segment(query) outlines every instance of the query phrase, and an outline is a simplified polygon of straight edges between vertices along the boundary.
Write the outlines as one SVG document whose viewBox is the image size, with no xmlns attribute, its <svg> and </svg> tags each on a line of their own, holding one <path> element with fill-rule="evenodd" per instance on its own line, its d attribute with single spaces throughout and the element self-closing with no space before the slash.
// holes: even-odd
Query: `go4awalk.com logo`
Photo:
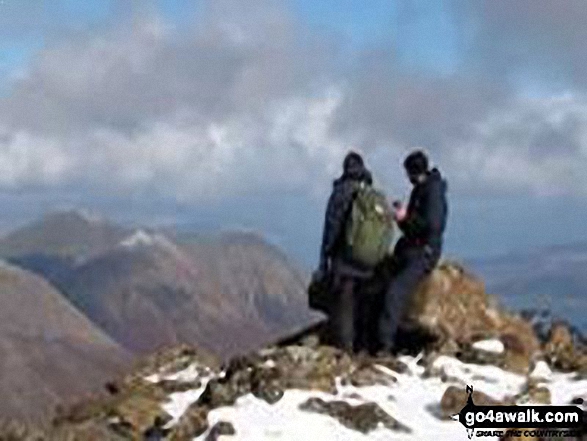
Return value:
<svg viewBox="0 0 587 441">
<path fill-rule="evenodd" d="M 518 437 L 553 438 L 558 437 L 578 437 L 584 432 L 585 424 L 582 409 L 575 405 L 563 406 L 530 405 L 516 406 L 476 406 L 473 400 L 473 386 L 467 386 L 468 399 L 466 404 L 458 414 L 453 415 L 453 419 L 460 422 L 466 428 L 469 439 L 473 437 L 501 437 L 508 436 L 513 438 Z"/>
</svg>

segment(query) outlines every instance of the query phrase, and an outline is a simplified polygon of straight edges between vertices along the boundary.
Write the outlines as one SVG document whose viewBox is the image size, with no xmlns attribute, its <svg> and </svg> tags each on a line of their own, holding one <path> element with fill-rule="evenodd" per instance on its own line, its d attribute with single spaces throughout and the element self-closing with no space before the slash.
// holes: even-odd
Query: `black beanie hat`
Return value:
<svg viewBox="0 0 587 441">
<path fill-rule="evenodd" d="M 428 158 L 424 152 L 420 150 L 416 150 L 407 156 L 404 162 L 404 167 L 409 174 L 419 174 L 426 173 L 429 167 L 429 163 Z"/>
<path fill-rule="evenodd" d="M 364 162 L 362 156 L 358 153 L 354 151 L 350 151 L 346 156 L 343 163 L 343 168 L 346 172 L 348 170 L 351 164 L 351 162 L 356 162 L 360 167 L 364 167 Z"/>
</svg>

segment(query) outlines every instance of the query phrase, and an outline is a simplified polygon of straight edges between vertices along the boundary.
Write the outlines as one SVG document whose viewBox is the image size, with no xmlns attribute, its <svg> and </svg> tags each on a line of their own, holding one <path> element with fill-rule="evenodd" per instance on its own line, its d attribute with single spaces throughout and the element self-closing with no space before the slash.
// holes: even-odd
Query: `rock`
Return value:
<svg viewBox="0 0 587 441">
<path fill-rule="evenodd" d="M 530 402 L 540 404 L 552 404 L 551 397 L 551 393 L 549 389 L 545 386 L 539 386 L 529 390 L 529 398 Z"/>
<path fill-rule="evenodd" d="M 514 402 L 520 404 L 532 403 L 537 404 L 551 404 L 551 393 L 548 387 L 544 385 L 537 380 L 529 378 L 527 382 L 522 389 L 514 398 Z"/>
<path fill-rule="evenodd" d="M 231 381 L 224 379 L 213 379 L 209 381 L 204 390 L 197 401 L 198 405 L 208 407 L 212 409 L 219 407 L 233 405 L 238 397 L 250 392 L 250 382 L 248 378 L 242 382 L 249 389 L 246 391 L 239 389 L 238 382 L 234 382 L 234 376 Z"/>
<path fill-rule="evenodd" d="M 552 349 L 556 351 L 557 348 L 568 348 L 573 346 L 573 337 L 571 331 L 568 326 L 564 323 L 554 323 L 550 329 L 548 338 L 547 345 L 552 347 Z"/>
<path fill-rule="evenodd" d="M 408 370 L 408 366 L 403 362 L 399 360 L 394 356 L 389 354 L 384 354 L 373 358 L 372 361 L 373 364 L 383 366 L 383 367 L 398 373 L 400 374 L 404 373 Z"/>
<path fill-rule="evenodd" d="M 309 335 L 305 337 L 301 340 L 301 345 L 314 349 L 318 348 L 320 341 L 319 337 L 316 335 Z"/>
<path fill-rule="evenodd" d="M 575 345 L 572 333 L 568 326 L 563 323 L 555 323 L 550 329 L 547 342 L 544 346 L 544 353 L 547 360 L 557 369 L 567 372 L 577 372 L 580 376 L 587 373 L 587 351 L 580 345 Z"/>
<path fill-rule="evenodd" d="M 39 441 L 37 440 L 46 441 L 41 431 L 15 419 L 0 419 L 0 440 L 3 441 Z"/>
<path fill-rule="evenodd" d="M 130 396 L 118 404 L 115 408 L 114 412 L 123 422 L 128 423 L 137 433 L 142 433 L 152 426 L 156 418 L 168 420 L 168 416 L 163 416 L 164 413 L 161 407 L 162 400 L 146 395 L 137 395 L 135 396 Z"/>
<path fill-rule="evenodd" d="M 504 345 L 505 349 L 503 360 L 499 365 L 505 369 L 521 374 L 525 375 L 529 373 L 532 359 L 539 348 L 539 343 L 530 325 L 519 319 L 508 317 L 506 319 L 507 323 L 504 327 L 505 331 L 500 338 Z"/>
<path fill-rule="evenodd" d="M 540 350 L 540 342 L 531 324 L 520 317 L 507 313 L 501 312 L 497 329 L 500 339 L 505 346 L 506 352 L 511 351 L 518 354 L 522 354 L 530 359 Z"/>
<path fill-rule="evenodd" d="M 283 389 L 319 390 L 328 393 L 334 394 L 337 392 L 336 387 L 335 378 L 339 376 L 345 376 L 351 369 L 353 364 L 349 355 L 337 349 L 322 346 L 316 350 L 312 350 L 304 347 L 303 351 L 298 350 L 294 353 L 289 349 L 279 363 L 281 369 Z"/>
<path fill-rule="evenodd" d="M 433 347 L 437 352 L 454 356 L 463 346 L 468 349 L 465 358 L 472 362 L 493 364 L 497 362 L 501 366 L 519 373 L 526 373 L 531 359 L 540 347 L 539 341 L 530 323 L 520 317 L 508 313 L 499 309 L 485 292 L 483 284 L 478 278 L 467 272 L 459 265 L 444 261 L 420 285 L 413 297 L 404 320 L 415 325 L 436 336 L 439 342 Z M 499 340 L 503 345 L 503 351 L 484 351 L 471 346 L 481 338 Z"/>
<path fill-rule="evenodd" d="M 529 373 L 530 367 L 530 361 L 528 357 L 523 354 L 512 352 L 506 352 L 506 355 L 502 364 L 501 365 L 502 368 L 513 372 L 518 374 L 525 375 Z"/>
<path fill-rule="evenodd" d="M 442 263 L 434 269 L 430 276 L 422 282 L 414 295 L 407 311 L 407 320 L 417 324 L 442 339 L 449 339 L 458 342 L 470 342 L 474 336 L 494 328 L 492 317 L 487 312 L 488 299 L 482 282 L 473 275 L 468 273 L 460 266 L 450 263 Z"/>
<path fill-rule="evenodd" d="M 143 434 L 144 441 L 161 441 L 166 438 L 170 431 L 170 430 L 165 428 L 167 421 L 159 417 L 155 419 L 155 420 L 152 426 L 147 429 Z"/>
<path fill-rule="evenodd" d="M 502 365 L 506 357 L 505 349 L 499 352 L 483 350 L 475 347 L 475 345 L 465 344 L 457 354 L 457 358 L 461 361 L 466 363 L 483 364 Z"/>
<path fill-rule="evenodd" d="M 132 434 L 116 432 L 100 421 L 88 421 L 78 425 L 58 428 L 44 438 L 30 438 L 30 441 L 37 441 L 41 440 L 46 441 L 122 441 L 132 439 Z"/>
<path fill-rule="evenodd" d="M 299 406 L 301 410 L 328 415 L 334 418 L 346 427 L 366 434 L 376 429 L 381 424 L 388 429 L 408 433 L 412 430 L 400 423 L 388 414 L 379 406 L 375 403 L 366 403 L 355 406 L 343 401 L 333 401 L 327 402 L 319 398 L 310 398 Z"/>
<path fill-rule="evenodd" d="M 179 381 L 162 380 L 156 383 L 164 392 L 168 394 L 186 391 L 201 388 L 202 384 L 200 380 L 197 380 L 189 382 Z"/>
<path fill-rule="evenodd" d="M 363 366 L 356 369 L 352 372 L 348 378 L 351 384 L 356 387 L 372 386 L 377 385 L 389 386 L 398 380 L 394 379 L 396 378 L 384 373 L 372 365 L 370 366 Z"/>
<path fill-rule="evenodd" d="M 187 410 L 176 425 L 173 428 L 169 437 L 170 441 L 191 441 L 205 432 L 209 426 L 207 418 L 208 408 L 194 404 L 187 409 Z"/>
<path fill-rule="evenodd" d="M 450 338 L 445 338 L 440 342 L 435 349 L 435 351 L 438 355 L 455 356 L 461 349 L 458 343 L 454 339 Z"/>
<path fill-rule="evenodd" d="M 452 415 L 459 413 L 462 408 L 466 405 L 468 396 L 466 389 L 455 386 L 449 386 L 444 393 L 440 402 L 440 406 L 442 417 L 446 419 L 450 419 Z M 474 390 L 473 395 L 473 400 L 476 405 L 499 405 L 500 402 L 479 391 Z"/>
<path fill-rule="evenodd" d="M 213 426 L 210 430 L 208 434 L 205 439 L 205 441 L 217 441 L 220 436 L 233 436 L 237 433 L 234 427 L 231 422 L 220 421 Z"/>
<path fill-rule="evenodd" d="M 280 379 L 280 373 L 278 369 L 274 368 L 262 368 L 253 370 L 251 377 L 251 391 L 254 396 L 265 401 L 270 404 L 274 404 L 280 400 L 284 395 L 284 391 Z"/>
</svg>

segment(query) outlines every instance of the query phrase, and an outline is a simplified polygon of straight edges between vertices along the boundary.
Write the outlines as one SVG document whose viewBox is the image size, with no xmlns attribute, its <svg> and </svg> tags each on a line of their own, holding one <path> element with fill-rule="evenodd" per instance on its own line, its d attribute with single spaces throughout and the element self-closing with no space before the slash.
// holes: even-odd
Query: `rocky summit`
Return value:
<svg viewBox="0 0 587 441">
<path fill-rule="evenodd" d="M 587 396 L 587 378 L 585 374 L 585 347 L 570 337 L 563 324 L 555 324 L 546 339 L 539 339 L 528 322 L 492 303 L 478 280 L 456 264 L 442 264 L 421 288 L 406 318 L 407 342 L 411 331 L 415 335 L 405 353 L 383 355 L 351 354 L 321 344 L 317 336 L 310 334 L 223 362 L 194 348 L 183 346 L 160 352 L 145 359 L 131 374 L 107 383 L 102 393 L 56 411 L 49 426 L 37 430 L 12 423 L 4 425 L 2 440 L 147 440 L 151 441 L 274 440 L 451 440 L 467 439 L 466 429 L 452 418 L 467 403 L 467 385 L 473 386 L 475 404 L 583 404 Z M 433 336 L 425 341 L 415 337 L 423 331 Z"/>
</svg>

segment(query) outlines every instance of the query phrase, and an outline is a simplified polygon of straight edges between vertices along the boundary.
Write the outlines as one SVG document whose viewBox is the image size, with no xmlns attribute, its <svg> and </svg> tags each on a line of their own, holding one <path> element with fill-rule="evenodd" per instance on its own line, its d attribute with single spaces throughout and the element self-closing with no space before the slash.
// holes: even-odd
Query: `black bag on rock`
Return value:
<svg viewBox="0 0 587 441">
<path fill-rule="evenodd" d="M 309 308 L 328 314 L 330 310 L 331 304 L 330 276 L 328 275 L 315 273 L 313 276 L 308 289 L 308 294 Z"/>
</svg>

